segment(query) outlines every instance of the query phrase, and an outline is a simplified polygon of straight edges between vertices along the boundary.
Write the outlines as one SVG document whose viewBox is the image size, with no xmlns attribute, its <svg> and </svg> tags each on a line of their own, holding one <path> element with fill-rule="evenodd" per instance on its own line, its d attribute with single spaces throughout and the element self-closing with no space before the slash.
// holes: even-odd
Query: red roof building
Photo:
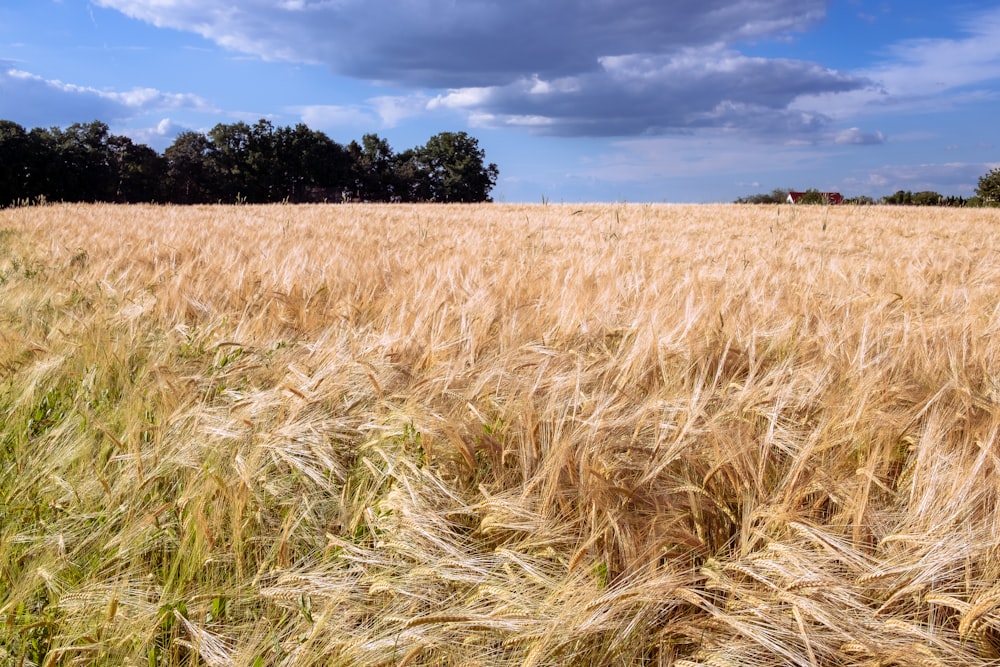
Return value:
<svg viewBox="0 0 1000 667">
<path fill-rule="evenodd" d="M 844 199 L 840 192 L 821 192 L 823 193 L 818 193 L 822 199 L 823 203 L 833 205 L 839 205 L 844 203 Z M 794 204 L 799 203 L 802 198 L 808 194 L 812 194 L 814 193 L 800 192 L 788 192 L 787 203 Z"/>
</svg>

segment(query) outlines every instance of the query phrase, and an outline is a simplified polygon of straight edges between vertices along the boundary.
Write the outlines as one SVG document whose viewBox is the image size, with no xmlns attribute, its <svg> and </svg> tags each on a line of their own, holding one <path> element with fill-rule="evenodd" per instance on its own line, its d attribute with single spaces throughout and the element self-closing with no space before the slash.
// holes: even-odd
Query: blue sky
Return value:
<svg viewBox="0 0 1000 667">
<path fill-rule="evenodd" d="M 816 188 L 877 197 L 901 189 L 971 196 L 979 176 L 1000 165 L 1000 10 L 997 0 L 960 2 L 881 0 L 335 0 L 5 0 L 0 7 L 0 117 L 30 128 L 103 120 L 113 129 L 162 151 L 182 129 L 206 131 L 216 124 L 267 118 L 281 126 L 303 122 L 343 144 L 375 131 L 399 151 L 422 144 L 436 132 L 464 130 L 476 137 L 501 176 L 493 197 L 500 201 L 627 201 L 716 202 L 777 188 Z"/>
</svg>

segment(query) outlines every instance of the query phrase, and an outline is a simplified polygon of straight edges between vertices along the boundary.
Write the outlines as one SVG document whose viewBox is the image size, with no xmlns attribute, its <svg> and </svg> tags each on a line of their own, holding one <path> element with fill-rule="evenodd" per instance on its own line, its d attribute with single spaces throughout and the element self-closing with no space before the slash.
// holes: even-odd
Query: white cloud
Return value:
<svg viewBox="0 0 1000 667">
<path fill-rule="evenodd" d="M 542 128 L 552 126 L 556 124 L 555 120 L 548 117 L 537 115 L 508 115 L 500 117 L 495 117 L 497 123 L 508 126 L 534 128 Z"/>
<path fill-rule="evenodd" d="M 427 97 L 421 94 L 407 96 L 378 96 L 368 100 L 377 113 L 381 120 L 383 127 L 391 128 L 396 126 L 404 119 L 420 115 L 425 112 L 429 103 Z"/>
<path fill-rule="evenodd" d="M 874 86 L 847 91 L 825 91 L 803 96 L 793 104 L 793 108 L 819 110 L 835 118 L 855 117 L 864 114 L 877 114 L 907 112 L 934 112 L 948 110 L 972 103 L 996 99 L 995 84 L 1000 78 L 1000 7 L 980 14 L 961 24 L 966 33 L 958 38 L 916 39 L 903 41 L 885 48 L 882 61 L 873 66 L 859 70 L 856 74 L 872 81 Z"/>
<path fill-rule="evenodd" d="M 371 109 L 356 105 L 306 105 L 308 106 L 292 107 L 288 111 L 298 114 L 306 125 L 314 129 L 328 130 L 342 128 L 369 128 L 378 121 Z"/>
<path fill-rule="evenodd" d="M 159 151 L 163 150 L 170 145 L 179 133 L 192 129 L 167 118 L 162 118 L 152 127 L 129 128 L 122 130 L 116 130 L 116 133 L 120 133 L 130 137 L 134 141 L 147 145 Z"/>
<path fill-rule="evenodd" d="M 203 111 L 212 111 L 211 105 L 201 97 L 189 94 L 164 93 L 152 88 L 136 88 L 126 91 L 102 90 L 44 78 L 26 71 L 7 66 L 0 62 L 0 117 L 18 122 L 22 121 L 52 125 L 65 125 L 77 122 L 85 122 L 97 118 L 107 121 L 125 120 L 150 111 L 184 109 Z"/>
<path fill-rule="evenodd" d="M 427 105 L 428 109 L 449 108 L 472 109 L 488 103 L 495 90 L 493 87 L 470 87 L 466 88 L 453 89 L 430 100 Z"/>
</svg>

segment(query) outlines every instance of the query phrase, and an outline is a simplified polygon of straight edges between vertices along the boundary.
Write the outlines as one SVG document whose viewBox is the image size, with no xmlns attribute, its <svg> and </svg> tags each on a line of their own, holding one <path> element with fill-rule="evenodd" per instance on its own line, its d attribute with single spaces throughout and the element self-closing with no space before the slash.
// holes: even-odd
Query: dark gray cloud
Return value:
<svg viewBox="0 0 1000 667">
<path fill-rule="evenodd" d="M 465 109 L 478 113 L 483 124 L 528 126 L 538 132 L 554 134 L 622 136 L 659 133 L 704 127 L 741 128 L 771 137 L 782 136 L 790 139 L 814 135 L 828 125 L 824 115 L 787 109 L 796 97 L 821 91 L 846 91 L 864 85 L 864 81 L 809 63 L 791 60 L 751 58 L 715 46 L 658 56 L 638 55 L 601 58 L 599 71 L 547 81 L 540 78 L 523 79 L 506 86 L 455 90 L 437 97 L 431 105 Z"/>
<path fill-rule="evenodd" d="M 668 53 L 687 46 L 754 40 L 807 28 L 825 15 L 824 0 L 546 0 L 245 0 L 239 4 L 219 0 L 97 0 L 97 4 L 157 25 L 194 32 L 227 47 L 266 58 L 325 63 L 341 74 L 435 88 L 503 84 L 532 72 L 546 78 L 575 74 L 596 69 L 599 57 L 638 53 Z"/>
<path fill-rule="evenodd" d="M 152 24 L 195 32 L 228 48 L 265 58 L 325 64 L 340 75 L 390 82 L 419 91 L 448 91 L 431 97 L 430 107 L 463 110 L 478 124 L 530 127 L 533 131 L 557 135 L 628 136 L 684 131 L 704 127 L 724 127 L 793 137 L 816 136 L 829 126 L 823 114 L 789 110 L 789 105 L 799 96 L 837 93 L 864 88 L 868 82 L 809 62 L 746 57 L 737 50 L 738 44 L 785 36 L 808 28 L 825 16 L 825 0 L 554 0 L 251 0 L 238 4 L 216 0 L 95 0 L 99 4 Z"/>
</svg>

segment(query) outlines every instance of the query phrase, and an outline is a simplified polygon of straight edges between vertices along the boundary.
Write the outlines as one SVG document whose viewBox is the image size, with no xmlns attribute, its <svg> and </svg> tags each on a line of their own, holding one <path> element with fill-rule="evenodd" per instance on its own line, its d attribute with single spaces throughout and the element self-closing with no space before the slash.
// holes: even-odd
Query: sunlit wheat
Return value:
<svg viewBox="0 0 1000 667">
<path fill-rule="evenodd" d="M 768 206 L 547 205 L 174 207 L 50 206 L 0 210 L 0 663 L 31 665 L 990 665 L 1000 660 L 1000 448 L 1000 217 L 990 209 L 801 208 L 779 219 Z"/>
</svg>

